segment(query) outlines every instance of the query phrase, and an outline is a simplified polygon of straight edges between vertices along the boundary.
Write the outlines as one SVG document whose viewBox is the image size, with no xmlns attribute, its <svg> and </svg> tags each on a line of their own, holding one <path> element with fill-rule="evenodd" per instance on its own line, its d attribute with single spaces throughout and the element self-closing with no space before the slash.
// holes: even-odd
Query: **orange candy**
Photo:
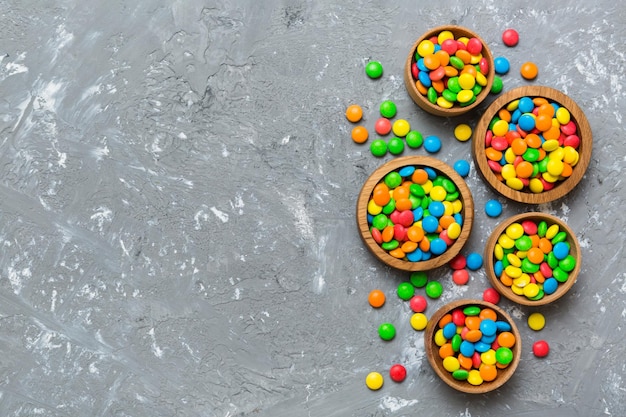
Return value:
<svg viewBox="0 0 626 417">
<path fill-rule="evenodd" d="M 439 320 L 438 324 L 439 328 L 441 328 L 445 327 L 445 325 L 451 322 L 452 322 L 452 315 L 450 314 L 446 314 Z"/>
<path fill-rule="evenodd" d="M 396 200 L 396 209 L 400 211 L 410 210 L 412 207 L 412 203 L 410 199 L 406 198 L 401 198 Z"/>
<path fill-rule="evenodd" d="M 420 242 L 424 239 L 425 234 L 422 228 L 416 225 L 413 225 L 407 229 L 407 236 L 410 241 L 415 242 Z"/>
<path fill-rule="evenodd" d="M 538 73 L 538 69 L 537 65 L 531 62 L 526 62 L 521 66 L 520 71 L 522 77 L 528 80 L 531 80 L 537 77 Z"/>
<path fill-rule="evenodd" d="M 375 308 L 378 308 L 384 305 L 386 299 L 385 294 L 381 290 L 375 289 L 370 292 L 368 297 L 368 301 L 371 306 Z"/>
<path fill-rule="evenodd" d="M 454 355 L 454 351 L 451 344 L 450 343 L 446 343 L 440 347 L 439 350 L 439 355 L 441 359 L 445 359 L 447 357 L 452 356 Z"/>
<path fill-rule="evenodd" d="M 533 164 L 527 161 L 521 161 L 515 168 L 516 173 L 518 178 L 528 178 L 532 176 L 534 169 Z"/>
<path fill-rule="evenodd" d="M 352 140 L 356 143 L 363 143 L 367 141 L 369 135 L 367 130 L 365 127 L 361 126 L 357 126 L 355 127 L 354 127 L 351 134 Z"/>
<path fill-rule="evenodd" d="M 527 143 L 524 139 L 518 138 L 512 140 L 511 144 L 511 148 L 514 154 L 517 155 L 523 155 L 526 151 L 528 147 Z"/>
<path fill-rule="evenodd" d="M 479 341 L 482 337 L 482 332 L 479 330 L 469 330 L 465 335 L 464 339 L 468 341 L 473 343 Z"/>
<path fill-rule="evenodd" d="M 479 369 L 480 375 L 483 380 L 484 381 L 489 382 L 495 380 L 497 376 L 497 370 L 498 368 L 494 365 L 490 365 L 483 363 L 482 362 Z"/>
<path fill-rule="evenodd" d="M 379 183 L 374 188 L 372 197 L 374 201 L 378 206 L 382 207 L 389 203 L 391 198 L 388 186 L 384 183 Z"/>
<path fill-rule="evenodd" d="M 501 332 L 497 337 L 497 341 L 500 346 L 509 348 L 513 347 L 516 341 L 515 336 L 510 332 L 504 331 L 506 332 Z"/>
<path fill-rule="evenodd" d="M 532 247 L 532 248 L 528 250 L 527 255 L 528 260 L 534 264 L 539 265 L 544 259 L 544 254 L 542 250 L 537 247 Z"/>
<path fill-rule="evenodd" d="M 480 319 L 489 319 L 495 321 L 497 321 L 497 316 L 496 312 L 492 309 L 488 308 L 483 308 L 479 314 Z"/>
<path fill-rule="evenodd" d="M 428 180 L 428 174 L 425 170 L 421 169 L 416 169 L 412 175 L 412 181 L 417 184 L 421 185 L 425 184 Z"/>
<path fill-rule="evenodd" d="M 359 105 L 353 104 L 355 105 L 350 105 L 346 110 L 346 117 L 349 121 L 354 123 L 360 121 L 362 117 L 363 113 L 362 109 Z"/>
<path fill-rule="evenodd" d="M 465 320 L 465 324 L 468 329 L 473 330 L 478 330 L 480 326 L 481 319 L 477 316 L 467 316 Z"/>
</svg>

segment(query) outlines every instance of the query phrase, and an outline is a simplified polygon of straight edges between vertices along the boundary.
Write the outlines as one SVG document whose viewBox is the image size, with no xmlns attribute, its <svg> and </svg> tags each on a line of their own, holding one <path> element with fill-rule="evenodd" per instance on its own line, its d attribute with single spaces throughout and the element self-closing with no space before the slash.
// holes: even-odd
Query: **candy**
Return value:
<svg viewBox="0 0 626 417">
<path fill-rule="evenodd" d="M 413 312 L 417 313 L 421 313 L 425 311 L 427 307 L 427 302 L 426 298 L 420 295 L 414 295 L 410 300 L 410 307 Z"/>
<path fill-rule="evenodd" d="M 578 128 L 568 117 L 569 111 L 556 102 L 551 102 L 541 97 L 522 97 L 508 103 L 492 118 L 484 138 L 485 150 L 488 165 L 497 179 L 513 189 L 521 192 L 538 194 L 552 189 L 571 176 L 579 159 L 578 149 L 581 141 L 577 134 Z M 564 124 L 555 116 L 559 113 Z"/>
<path fill-rule="evenodd" d="M 528 318 L 528 326 L 533 330 L 537 331 L 543 329 L 545 326 L 545 317 L 540 313 L 537 312 L 530 314 Z"/>
<path fill-rule="evenodd" d="M 504 57 L 497 57 L 495 58 L 494 59 L 494 69 L 497 75 L 498 74 L 505 74 L 509 72 L 510 68 L 510 64 L 508 60 Z"/>
<path fill-rule="evenodd" d="M 497 75 L 495 75 L 494 78 L 491 89 L 490 88 L 490 93 L 495 94 L 499 94 L 503 89 L 503 82 L 501 78 Z"/>
<path fill-rule="evenodd" d="M 568 234 L 560 229 L 558 224 L 549 225 L 546 221 L 535 222 L 531 220 L 524 220 L 523 222 L 510 224 L 498 238 L 493 251 L 495 276 L 514 293 L 530 300 L 540 300 L 546 295 L 552 294 L 557 290 L 559 283 L 568 281 L 570 273 L 576 268 L 577 260 L 570 252 L 571 248 L 568 242 Z M 553 252 L 556 246 L 557 253 Z"/>
<path fill-rule="evenodd" d="M 375 308 L 379 308 L 383 306 L 386 300 L 385 294 L 381 290 L 375 289 L 369 293 L 368 297 L 368 301 L 371 306 Z"/>
<path fill-rule="evenodd" d="M 380 338 L 386 341 L 390 341 L 391 340 L 395 337 L 396 333 L 395 327 L 390 323 L 384 323 L 379 326 L 378 332 L 380 337 Z"/>
<path fill-rule="evenodd" d="M 384 100 L 380 105 L 379 109 L 381 116 L 382 116 L 389 119 L 394 117 L 395 116 L 397 112 L 397 108 L 394 102 L 393 102 L 389 100 Z"/>
<path fill-rule="evenodd" d="M 411 131 L 406 135 L 405 139 L 407 146 L 414 149 L 418 148 L 422 146 L 424 140 L 422 134 L 418 131 L 413 130 L 415 131 Z"/>
<path fill-rule="evenodd" d="M 365 68 L 366 75 L 371 78 L 376 79 L 381 77 L 383 73 L 383 68 L 381 63 L 377 61 L 371 61 L 369 62 L 368 62 Z"/>
<path fill-rule="evenodd" d="M 375 124 L 374 128 L 376 133 L 382 136 L 384 136 L 390 133 L 392 129 L 392 125 L 389 119 L 382 117 L 375 122 Z"/>
<path fill-rule="evenodd" d="M 380 373 L 376 372 L 370 372 L 366 377 L 366 378 L 365 382 L 367 387 L 371 390 L 377 390 L 381 388 L 383 386 L 384 380 L 383 376 Z"/>
<path fill-rule="evenodd" d="M 426 315 L 422 313 L 416 313 L 411 316 L 410 323 L 413 329 L 417 330 L 418 331 L 424 330 L 427 326 L 428 320 Z"/>
<path fill-rule="evenodd" d="M 441 141 L 438 136 L 434 136 L 430 135 L 432 136 L 427 136 L 424 140 L 424 147 L 428 153 L 437 153 L 441 148 Z"/>
<path fill-rule="evenodd" d="M 509 47 L 512 47 L 517 45 L 519 41 L 519 36 L 518 32 L 514 29 L 507 29 L 503 32 L 502 36 L 502 40 L 505 45 Z"/>
<path fill-rule="evenodd" d="M 470 139 L 472 134 L 472 130 L 470 126 L 466 124 L 460 124 L 455 127 L 454 131 L 454 135 L 456 139 L 462 142 L 464 142 Z"/>
<path fill-rule="evenodd" d="M 394 364 L 390 369 L 389 371 L 390 377 L 394 382 L 402 382 L 406 378 L 407 372 L 405 367 L 399 364 Z"/>
<path fill-rule="evenodd" d="M 536 64 L 532 62 L 526 62 L 521 66 L 520 71 L 520 75 L 521 73 L 522 77 L 528 80 L 531 80 L 537 77 L 538 73 L 538 69 Z"/>
<path fill-rule="evenodd" d="M 361 107 L 359 105 L 353 104 L 355 105 L 350 105 L 346 110 L 346 117 L 349 121 L 354 123 L 359 121 L 361 120 L 363 115 L 363 111 Z"/>
<path fill-rule="evenodd" d="M 351 136 L 353 141 L 360 144 L 366 142 L 369 136 L 368 132 L 366 128 L 362 126 L 357 126 L 352 129 L 352 131 Z"/>
<path fill-rule="evenodd" d="M 548 355 L 550 350 L 549 344 L 544 340 L 537 340 L 533 345 L 532 349 L 535 356 L 540 358 L 544 357 Z"/>
<path fill-rule="evenodd" d="M 498 304 L 500 300 L 500 294 L 494 288 L 490 287 L 486 289 L 485 289 L 483 293 L 483 300 L 489 302 L 493 304 Z"/>
<path fill-rule="evenodd" d="M 455 39 L 453 34 L 449 31 L 442 31 L 439 35 L 422 41 L 417 45 L 414 56 L 414 62 L 411 69 L 416 88 L 431 103 L 441 108 L 449 109 L 455 106 L 467 106 L 473 104 L 482 90 L 488 83 L 487 77 L 490 70 L 490 64 L 484 56 L 484 46 L 478 38 L 463 38 Z"/>
<path fill-rule="evenodd" d="M 458 285 L 465 285 L 468 283 L 469 279 L 469 274 L 467 270 L 465 269 L 458 269 L 453 272 L 452 277 L 454 283 Z"/>
<path fill-rule="evenodd" d="M 490 217 L 499 217 L 502 212 L 502 206 L 500 202 L 496 200 L 492 199 L 486 202 L 485 207 L 485 213 Z"/>
<path fill-rule="evenodd" d="M 433 299 L 436 299 L 440 297 L 443 291 L 443 285 L 436 281 L 430 281 L 426 286 L 425 291 L 427 296 Z"/>
<path fill-rule="evenodd" d="M 423 271 L 417 271 L 412 273 L 411 272 L 410 281 L 411 283 L 414 287 L 419 288 L 425 287 L 428 282 L 428 278 L 426 273 Z"/>
<path fill-rule="evenodd" d="M 372 141 L 370 145 L 370 150 L 373 155 L 377 157 L 381 157 L 385 155 L 387 152 L 388 148 L 387 144 L 384 140 L 380 139 L 375 139 L 377 140 Z"/>
<path fill-rule="evenodd" d="M 367 219 L 373 240 L 393 257 L 411 262 L 424 261 L 443 254 L 460 237 L 463 223 L 463 203 L 456 185 L 447 177 L 428 167 L 416 166 L 406 166 L 388 173 L 374 188 L 367 205 Z"/>
<path fill-rule="evenodd" d="M 473 385 L 481 385 L 482 383 L 496 380 L 500 370 L 505 368 L 512 362 L 514 358 L 512 349 L 517 342 L 515 335 L 511 331 L 511 325 L 499 319 L 497 314 L 493 309 L 472 305 L 464 308 L 456 308 L 451 313 L 444 315 L 437 324 L 434 341 L 439 348 L 438 353 L 444 369 L 451 373 L 454 379 L 464 380 Z"/>
<path fill-rule="evenodd" d="M 411 299 L 414 295 L 415 288 L 414 287 L 410 282 L 403 282 L 398 285 L 397 290 L 397 294 L 400 299 L 407 301 Z"/>
<path fill-rule="evenodd" d="M 399 137 L 405 137 L 410 131 L 410 126 L 409 122 L 403 119 L 399 119 L 394 122 L 392 126 L 392 130 L 395 135 Z"/>
<path fill-rule="evenodd" d="M 388 151 L 393 155 L 397 155 L 401 154 L 404 150 L 405 146 L 403 140 L 397 137 L 392 137 L 387 144 Z"/>
<path fill-rule="evenodd" d="M 477 252 L 473 252 L 468 255 L 466 259 L 467 261 L 467 268 L 474 271 L 479 269 L 481 268 L 483 264 L 483 260 L 482 256 L 478 253 Z"/>
</svg>

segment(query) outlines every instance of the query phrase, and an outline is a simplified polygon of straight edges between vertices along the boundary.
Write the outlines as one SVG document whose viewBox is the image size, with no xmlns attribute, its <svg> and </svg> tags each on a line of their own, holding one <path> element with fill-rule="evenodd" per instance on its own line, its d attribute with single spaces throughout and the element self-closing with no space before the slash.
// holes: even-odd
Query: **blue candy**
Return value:
<svg viewBox="0 0 626 417">
<path fill-rule="evenodd" d="M 459 160 L 454 163 L 453 167 L 456 172 L 463 178 L 467 177 L 470 171 L 470 164 L 468 161 L 464 160 Z"/>
</svg>

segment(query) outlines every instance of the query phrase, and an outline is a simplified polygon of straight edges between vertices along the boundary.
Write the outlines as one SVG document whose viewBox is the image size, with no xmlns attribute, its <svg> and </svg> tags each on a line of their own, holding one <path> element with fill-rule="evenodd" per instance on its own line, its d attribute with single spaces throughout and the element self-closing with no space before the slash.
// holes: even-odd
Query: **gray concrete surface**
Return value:
<svg viewBox="0 0 626 417">
<path fill-rule="evenodd" d="M 626 11 L 623 1 L 443 1 L 418 5 L 410 1 L 147 1 L 3 0 L 0 25 L 0 416 L 272 416 L 465 416 L 584 417 L 626 415 L 624 321 L 626 315 L 624 145 L 623 137 Z M 343 110 L 353 102 L 365 107 L 365 125 L 372 128 L 379 102 L 394 99 L 400 115 L 425 134 L 440 134 L 445 145 L 436 156 L 447 163 L 470 156 L 470 144 L 456 141 L 451 133 L 458 122 L 476 123 L 481 111 L 452 121 L 428 116 L 410 101 L 402 82 L 402 65 L 411 44 L 427 28 L 454 22 L 480 32 L 495 54 L 509 57 L 513 71 L 504 77 L 505 89 L 527 84 L 516 71 L 525 60 L 537 62 L 541 75 L 533 82 L 567 92 L 585 111 L 594 133 L 594 150 L 588 173 L 574 192 L 557 202 L 535 207 L 505 201 L 501 219 L 486 218 L 483 203 L 494 196 L 473 170 L 467 180 L 476 202 L 476 224 L 464 253 L 481 250 L 489 233 L 503 217 L 536 208 L 566 219 L 579 236 L 584 254 L 582 273 L 571 293 L 554 305 L 539 309 L 547 318 L 547 328 L 536 334 L 524 324 L 530 310 L 503 301 L 500 305 L 514 316 L 523 335 L 524 353 L 518 372 L 502 389 L 474 397 L 453 391 L 437 379 L 424 357 L 422 334 L 409 328 L 409 307 L 393 296 L 396 286 L 409 275 L 384 267 L 366 251 L 358 235 L 354 215 L 357 194 L 365 178 L 383 161 L 351 141 Z M 444 284 L 444 296 L 429 305 L 429 314 L 451 299 L 480 296 L 487 285 L 484 270 L 476 271 L 466 287 L 453 286 L 447 267 L 429 273 Z M 385 373 L 393 362 L 406 365 L 409 377 L 401 384 L 387 380 L 381 391 L 368 391 L 363 380 L 370 370 Z M 397 339 L 385 344 L 376 336 L 377 325 L 390 320 L 398 327 Z M 376 287 L 390 295 L 384 308 L 376 311 L 367 306 L 367 294 Z M 369 59 L 381 60 L 386 71 L 380 80 L 368 80 L 363 69 Z M 517 48 L 505 48 L 499 37 L 506 27 L 516 27 L 522 38 Z M 540 337 L 553 346 L 549 358 L 535 359 L 529 346 Z M 427 154 L 422 148 L 406 154 Z"/>
</svg>

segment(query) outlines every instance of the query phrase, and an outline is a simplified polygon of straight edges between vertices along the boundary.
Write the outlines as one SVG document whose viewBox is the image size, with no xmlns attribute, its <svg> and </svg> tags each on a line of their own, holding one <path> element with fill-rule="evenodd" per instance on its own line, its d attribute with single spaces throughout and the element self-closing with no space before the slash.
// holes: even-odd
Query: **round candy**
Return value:
<svg viewBox="0 0 626 417">
<path fill-rule="evenodd" d="M 425 287 L 428 282 L 428 278 L 426 273 L 423 271 L 417 271 L 412 273 L 411 272 L 410 281 L 411 283 L 414 287 L 419 288 Z"/>
<path fill-rule="evenodd" d="M 465 285 L 468 283 L 469 279 L 469 274 L 467 270 L 465 269 L 458 269 L 453 272 L 452 277 L 454 283 L 458 285 Z"/>
<path fill-rule="evenodd" d="M 526 62 L 520 67 L 520 72 L 523 78 L 529 80 L 536 78 L 538 74 L 538 70 L 537 65 L 532 62 Z"/>
<path fill-rule="evenodd" d="M 384 381 L 383 377 L 380 373 L 376 372 L 371 372 L 366 376 L 366 380 L 365 382 L 367 387 L 371 390 L 376 390 L 380 389 L 383 385 Z"/>
<path fill-rule="evenodd" d="M 412 328 L 418 331 L 424 330 L 427 326 L 428 321 L 427 316 L 423 313 L 416 313 L 411 316 L 411 317 L 410 321 Z"/>
<path fill-rule="evenodd" d="M 489 302 L 493 304 L 498 304 L 500 300 L 500 295 L 497 290 L 491 287 L 488 288 L 483 291 L 483 300 L 487 302 Z"/>
<path fill-rule="evenodd" d="M 397 290 L 397 294 L 400 299 L 407 301 L 411 299 L 414 295 L 415 289 L 413 285 L 409 282 L 403 282 L 398 285 Z"/>
<path fill-rule="evenodd" d="M 430 281 L 426 286 L 425 291 L 427 296 L 433 299 L 436 299 L 440 297 L 443 291 L 443 287 L 439 282 L 435 281 Z"/>
<path fill-rule="evenodd" d="M 426 298 L 420 295 L 414 295 L 410 300 L 410 307 L 412 311 L 416 313 L 420 313 L 425 311 L 427 307 L 427 302 Z"/>
<path fill-rule="evenodd" d="M 366 65 L 365 70 L 367 76 L 373 79 L 376 79 L 381 77 L 383 73 L 383 68 L 381 63 L 377 61 L 371 61 Z"/>
<path fill-rule="evenodd" d="M 424 140 L 422 134 L 418 131 L 411 131 L 406 135 L 405 139 L 407 146 L 414 149 L 418 148 L 422 146 Z"/>
<path fill-rule="evenodd" d="M 395 337 L 396 333 L 395 327 L 390 323 L 384 323 L 379 326 L 379 327 L 378 331 L 380 338 L 386 341 L 390 341 L 391 340 Z"/>
<path fill-rule="evenodd" d="M 473 252 L 466 256 L 467 264 L 467 268 L 474 271 L 479 269 L 481 268 L 483 264 L 483 260 L 482 256 L 478 253 L 477 252 Z"/>
<path fill-rule="evenodd" d="M 463 254 L 457 254 L 449 263 L 450 267 L 454 270 L 457 270 L 464 269 L 467 265 L 465 256 L 461 255 Z"/>
<path fill-rule="evenodd" d="M 427 152 L 432 153 L 438 153 L 441 148 L 441 141 L 438 136 L 430 135 L 432 136 L 427 136 L 424 140 L 424 147 Z"/>
<path fill-rule="evenodd" d="M 376 289 L 375 289 L 370 292 L 368 297 L 368 301 L 371 306 L 375 308 L 379 308 L 383 306 L 385 302 L 386 298 L 384 292 L 380 290 Z"/>
<path fill-rule="evenodd" d="M 502 37 L 502 39 L 503 43 L 507 46 L 512 47 L 517 45 L 519 41 L 519 36 L 518 32 L 514 29 L 507 29 L 503 32 Z"/>
<path fill-rule="evenodd" d="M 361 126 L 357 126 L 352 129 L 352 131 L 351 136 L 354 142 L 359 144 L 363 143 L 367 141 L 369 135 L 367 130 L 365 127 Z"/>
<path fill-rule="evenodd" d="M 538 331 L 544 328 L 545 324 L 545 317 L 540 313 L 537 312 L 530 314 L 528 318 L 528 326 L 533 330 Z"/>
<path fill-rule="evenodd" d="M 462 142 L 464 142 L 470 139 L 472 134 L 472 130 L 470 126 L 466 124 L 460 124 L 455 127 L 454 131 L 454 135 L 456 139 Z"/>
<path fill-rule="evenodd" d="M 401 154 L 404 150 L 405 144 L 404 146 L 404 142 L 399 137 L 394 137 L 389 140 L 389 141 L 387 145 L 389 153 L 393 155 L 397 155 Z"/>
<path fill-rule="evenodd" d="M 399 137 L 405 137 L 410 131 L 410 126 L 409 122 L 403 119 L 399 119 L 394 122 L 392 126 L 392 130 L 395 135 Z"/>
<path fill-rule="evenodd" d="M 550 350 L 549 344 L 544 340 L 538 340 L 540 341 L 536 341 L 533 345 L 533 352 L 536 357 L 540 357 L 540 358 L 544 357 L 548 355 Z"/>
<path fill-rule="evenodd" d="M 346 117 L 349 121 L 354 123 L 360 121 L 363 115 L 363 111 L 361 107 L 358 105 L 354 104 L 347 107 L 346 112 Z"/>
<path fill-rule="evenodd" d="M 395 364 L 390 368 L 389 375 L 390 373 L 390 378 L 395 382 L 402 382 L 406 378 L 407 372 L 405 367 L 399 364 Z"/>
<path fill-rule="evenodd" d="M 497 217 L 501 215 L 502 211 L 502 207 L 501 203 L 497 200 L 493 199 L 486 201 L 485 208 L 485 210 L 486 214 L 490 217 Z"/>
<path fill-rule="evenodd" d="M 470 171 L 470 164 L 468 161 L 464 160 L 459 160 L 454 163 L 453 167 L 456 172 L 462 177 L 464 178 L 468 176 Z"/>
<path fill-rule="evenodd" d="M 395 103 L 389 100 L 384 100 L 380 105 L 380 115 L 386 118 L 392 118 L 396 115 L 397 111 L 397 107 L 396 107 Z"/>
<path fill-rule="evenodd" d="M 388 148 L 387 144 L 384 140 L 380 139 L 375 139 L 377 140 L 372 141 L 370 145 L 370 150 L 373 155 L 377 157 L 381 157 L 385 155 L 387 152 Z"/>
<path fill-rule="evenodd" d="M 390 133 L 392 129 L 392 125 L 389 119 L 382 117 L 375 122 L 375 126 L 374 128 L 376 133 L 382 136 L 384 136 Z"/>
<path fill-rule="evenodd" d="M 508 60 L 504 57 L 496 57 L 494 60 L 494 69 L 497 74 L 505 74 L 509 72 L 510 68 L 510 64 Z"/>
<path fill-rule="evenodd" d="M 498 94 L 502 91 L 504 86 L 503 84 L 503 80 L 497 75 L 495 75 L 494 78 L 490 92 L 493 94 Z"/>
</svg>

